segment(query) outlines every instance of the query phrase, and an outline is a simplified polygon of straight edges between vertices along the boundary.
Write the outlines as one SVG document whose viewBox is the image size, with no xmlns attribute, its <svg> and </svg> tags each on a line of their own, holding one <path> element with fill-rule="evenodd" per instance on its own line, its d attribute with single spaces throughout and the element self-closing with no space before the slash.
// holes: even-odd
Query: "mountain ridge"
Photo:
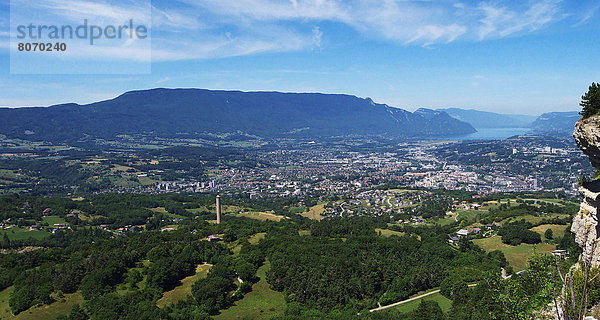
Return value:
<svg viewBox="0 0 600 320">
<path fill-rule="evenodd" d="M 540 115 L 531 125 L 533 132 L 556 136 L 561 136 L 566 137 L 572 135 L 575 125 L 581 117 L 578 111 L 568 111 L 564 112 L 551 112 Z"/>
<path fill-rule="evenodd" d="M 110 139 L 123 134 L 144 134 L 162 137 L 203 137 L 233 133 L 269 138 L 302 138 L 342 136 L 346 135 L 418 138 L 467 134 L 476 131 L 470 124 L 452 118 L 447 113 L 424 109 L 415 113 L 375 102 L 371 99 L 342 94 L 304 93 L 283 93 L 271 91 L 261 91 L 251 92 L 201 89 L 176 89 L 157 88 L 146 90 L 139 90 L 126 92 L 112 99 L 81 105 L 73 103 L 58 104 L 53 106 L 12 109 L 0 107 L 0 132 L 8 137 L 71 143 L 92 139 Z"/>
<path fill-rule="evenodd" d="M 436 110 L 445 112 L 456 119 L 467 122 L 476 128 L 528 128 L 536 120 L 537 116 L 514 114 L 502 114 L 493 112 L 483 111 L 473 109 L 451 108 L 438 108 Z"/>
</svg>

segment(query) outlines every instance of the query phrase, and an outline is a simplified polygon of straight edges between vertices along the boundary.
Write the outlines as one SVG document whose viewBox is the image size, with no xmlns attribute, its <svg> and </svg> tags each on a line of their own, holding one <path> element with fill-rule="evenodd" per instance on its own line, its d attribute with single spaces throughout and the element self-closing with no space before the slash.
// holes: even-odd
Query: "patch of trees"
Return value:
<svg viewBox="0 0 600 320">
<path fill-rule="evenodd" d="M 522 244 L 520 243 L 532 244 L 541 243 L 541 236 L 537 233 L 528 229 L 532 228 L 532 224 L 523 220 L 515 222 L 506 223 L 499 229 L 498 234 L 501 235 L 501 239 L 503 243 L 508 244 L 515 246 Z"/>
<path fill-rule="evenodd" d="M 227 254 L 228 250 L 221 246 L 216 246 L 212 243 L 205 241 L 195 242 L 191 245 L 184 246 L 180 243 L 175 245 L 171 241 L 154 247 L 148 251 L 146 258 L 152 262 L 146 271 L 147 277 L 147 285 L 158 288 L 162 291 L 168 291 L 180 284 L 180 280 L 195 273 L 196 265 L 205 262 L 210 261 L 215 257 L 222 255 Z M 172 248 L 168 246 L 174 245 Z"/>
<path fill-rule="evenodd" d="M 434 200 L 430 199 L 426 199 L 428 200 L 423 201 L 420 206 L 417 210 L 416 215 L 421 215 L 425 218 L 438 217 L 444 217 L 446 213 L 452 208 L 451 202 L 447 200 L 443 199 L 438 199 Z"/>
<path fill-rule="evenodd" d="M 114 292 L 100 296 L 85 303 L 85 307 L 83 308 L 76 304 L 68 315 L 60 316 L 56 320 L 105 319 L 117 319 L 132 320 L 143 319 L 152 320 L 167 319 L 165 312 L 157 307 L 155 301 L 161 297 L 161 291 L 150 289 L 137 290 L 128 292 L 122 295 Z"/>
<path fill-rule="evenodd" d="M 581 114 L 583 118 L 587 118 L 597 114 L 600 109 L 600 83 L 592 83 L 589 87 L 587 92 L 583 95 L 580 104 L 582 108 Z"/>
<path fill-rule="evenodd" d="M 414 236 L 390 237 L 379 237 L 374 231 L 375 224 L 359 219 L 331 219 L 315 223 L 311 230 L 311 236 L 299 236 L 296 230 L 279 229 L 270 231 L 265 239 L 259 244 L 267 250 L 272 269 L 267 272 L 267 279 L 273 289 L 284 293 L 289 303 L 295 303 L 305 308 L 329 312 L 346 308 L 350 308 L 356 311 L 374 306 L 378 302 L 385 304 L 402 300 L 419 291 L 439 286 L 442 280 L 451 275 L 462 275 L 470 281 L 478 279 L 487 271 L 498 270 L 507 263 L 505 259 L 500 260 L 475 246 L 462 252 L 454 250 L 448 244 L 440 229 L 433 229 L 421 232 L 421 241 Z"/>
</svg>

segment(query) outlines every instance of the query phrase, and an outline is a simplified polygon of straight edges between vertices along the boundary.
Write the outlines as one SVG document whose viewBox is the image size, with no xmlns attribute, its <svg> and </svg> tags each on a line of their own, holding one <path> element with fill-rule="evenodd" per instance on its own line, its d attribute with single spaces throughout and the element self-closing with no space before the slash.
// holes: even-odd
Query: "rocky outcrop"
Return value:
<svg viewBox="0 0 600 320">
<path fill-rule="evenodd" d="M 596 169 L 600 169 L 600 116 L 596 116 L 581 120 L 576 123 L 573 135 L 578 146 L 582 151 L 585 154 L 589 157 L 591 163 Z"/>
<path fill-rule="evenodd" d="M 580 209 L 574 218 L 571 229 L 575 236 L 575 240 L 582 249 L 582 258 L 589 262 L 594 266 L 600 265 L 600 246 L 598 216 L 598 202 L 600 199 L 600 181 L 595 181 L 579 187 L 579 191 L 584 198 L 580 206 Z"/>
<path fill-rule="evenodd" d="M 575 240 L 582 249 L 582 259 L 590 263 L 594 266 L 600 266 L 600 238 L 599 211 L 598 207 L 600 200 L 600 179 L 595 181 L 584 183 L 580 186 L 579 191 L 583 197 L 579 212 L 575 215 L 571 229 L 575 236 Z M 589 157 L 591 163 L 596 169 L 600 169 L 600 115 L 577 121 L 573 135 L 579 148 Z"/>
</svg>

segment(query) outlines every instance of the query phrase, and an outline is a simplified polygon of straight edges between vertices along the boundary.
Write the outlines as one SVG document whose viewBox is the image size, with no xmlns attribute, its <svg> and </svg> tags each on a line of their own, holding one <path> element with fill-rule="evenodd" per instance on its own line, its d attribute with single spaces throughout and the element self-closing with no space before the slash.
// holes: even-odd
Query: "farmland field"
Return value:
<svg viewBox="0 0 600 320">
<path fill-rule="evenodd" d="M 56 216 L 46 216 L 42 217 L 42 219 L 43 221 L 48 223 L 48 225 L 52 227 L 55 224 L 61 224 L 66 222 L 63 218 Z"/>
<path fill-rule="evenodd" d="M 528 263 L 528 259 L 532 257 L 536 250 L 539 252 L 550 252 L 556 249 L 556 245 L 543 244 L 541 243 L 536 245 L 526 244 L 522 244 L 517 246 L 513 246 L 502 243 L 500 236 L 492 236 L 494 237 L 473 240 L 473 242 L 482 248 L 487 251 L 499 250 L 503 252 L 506 258 L 514 269 L 515 272 L 520 271 L 525 269 Z"/>
<path fill-rule="evenodd" d="M 555 238 L 563 237 L 567 229 L 567 225 L 560 225 L 544 224 L 546 225 L 542 225 L 529 229 L 538 233 L 542 236 L 542 240 L 547 240 L 544 235 L 547 229 L 551 229 L 553 232 L 554 239 Z"/>
<path fill-rule="evenodd" d="M 0 230 L 0 237 L 3 237 L 5 233 L 10 240 L 25 240 L 30 238 L 37 239 L 42 239 L 50 236 L 50 233 L 46 231 L 38 230 L 29 231 L 29 227 L 13 227 L 9 229 Z"/>
</svg>

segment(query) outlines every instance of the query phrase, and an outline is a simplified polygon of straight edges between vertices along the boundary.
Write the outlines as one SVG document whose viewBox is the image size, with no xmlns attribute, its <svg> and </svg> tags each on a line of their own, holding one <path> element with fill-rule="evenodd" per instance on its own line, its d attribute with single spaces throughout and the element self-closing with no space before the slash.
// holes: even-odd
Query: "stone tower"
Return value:
<svg viewBox="0 0 600 320">
<path fill-rule="evenodd" d="M 220 224 L 221 218 L 221 208 L 220 197 L 218 194 L 216 197 L 216 218 L 217 224 Z"/>
</svg>

